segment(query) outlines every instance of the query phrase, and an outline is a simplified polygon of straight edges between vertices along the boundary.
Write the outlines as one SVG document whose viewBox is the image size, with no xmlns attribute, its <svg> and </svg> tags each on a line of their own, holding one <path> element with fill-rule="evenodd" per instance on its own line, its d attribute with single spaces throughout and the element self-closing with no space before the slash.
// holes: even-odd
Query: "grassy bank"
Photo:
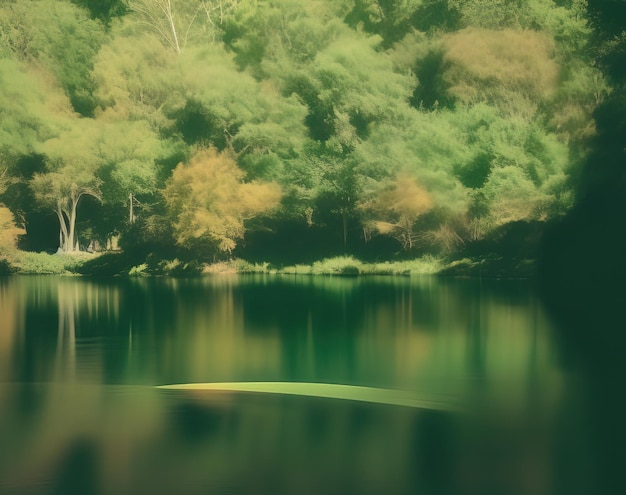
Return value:
<svg viewBox="0 0 626 495">
<path fill-rule="evenodd" d="M 70 254 L 64 253 L 50 254 L 13 251 L 9 253 L 0 253 L 0 274 L 43 274 L 99 276 L 103 277 L 118 276 L 198 276 L 204 274 L 253 273 L 262 274 L 334 275 L 345 276 L 370 275 L 403 275 L 440 274 L 448 276 L 501 278 L 527 278 L 533 275 L 534 261 L 525 259 L 510 259 L 494 256 L 486 256 L 477 258 L 449 259 L 427 255 L 412 260 L 365 263 L 351 256 L 341 256 L 324 259 L 313 263 L 282 266 L 272 265 L 268 263 L 253 263 L 240 259 L 235 259 L 207 264 L 202 264 L 196 261 L 166 260 L 150 255 L 140 258 L 123 253 L 110 253 L 100 254 L 78 253 Z"/>
<path fill-rule="evenodd" d="M 58 253 L 54 254 L 30 252 L 15 250 L 0 251 L 0 274 L 9 274 L 13 273 L 22 274 L 75 275 L 79 273 L 79 269 L 87 262 L 96 258 L 99 255 L 84 252 L 72 253 Z"/>
<path fill-rule="evenodd" d="M 184 262 L 177 259 L 171 260 L 158 260 L 150 256 L 143 263 L 137 263 L 120 254 L 102 256 L 96 260 L 87 263 L 78 270 L 82 273 L 92 275 L 104 275 L 108 274 L 138 276 L 162 275 L 171 276 L 184 276 L 204 274 L 232 274 L 236 273 L 324 275 L 338 275 L 349 276 L 378 274 L 383 275 L 408 275 L 437 273 L 447 266 L 442 259 L 429 256 L 410 261 L 371 263 L 364 263 L 354 257 L 348 256 L 335 257 L 326 259 L 310 264 L 282 266 L 272 265 L 268 263 L 251 263 L 242 259 L 234 259 L 207 264 L 200 264 L 196 262 Z"/>
</svg>

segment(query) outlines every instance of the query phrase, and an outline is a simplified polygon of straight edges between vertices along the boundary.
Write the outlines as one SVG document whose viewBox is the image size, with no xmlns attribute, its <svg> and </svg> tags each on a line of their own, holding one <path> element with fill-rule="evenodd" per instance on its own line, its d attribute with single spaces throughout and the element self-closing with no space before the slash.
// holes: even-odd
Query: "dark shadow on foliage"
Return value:
<svg viewBox="0 0 626 495">
<path fill-rule="evenodd" d="M 585 433 L 592 472 L 586 493 L 623 493 L 626 485 L 623 470 L 626 460 L 624 449 L 626 442 L 626 402 L 622 393 L 626 371 L 626 314 L 624 310 L 626 299 L 626 149 L 626 70 L 614 60 L 621 60 L 626 48 L 624 41 L 606 45 L 617 40 L 614 36 L 626 26 L 626 2 L 590 0 L 589 7 L 605 71 L 615 82 L 613 94 L 594 112 L 597 134 L 592 143 L 592 150 L 583 168 L 577 193 L 577 205 L 560 221 L 554 223 L 544 236 L 539 264 L 539 286 L 544 303 L 556 326 L 555 334 L 567 369 L 578 377 L 575 389 L 569 392 L 583 398 L 579 424 L 575 425 L 577 434 Z M 563 473 L 556 493 L 581 493 L 586 492 L 567 481 L 574 473 Z"/>
</svg>

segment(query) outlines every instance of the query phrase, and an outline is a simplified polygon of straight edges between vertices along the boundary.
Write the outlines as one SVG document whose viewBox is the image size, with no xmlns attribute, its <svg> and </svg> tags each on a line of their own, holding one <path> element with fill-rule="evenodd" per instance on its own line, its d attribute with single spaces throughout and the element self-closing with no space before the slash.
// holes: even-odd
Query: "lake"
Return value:
<svg viewBox="0 0 626 495">
<path fill-rule="evenodd" d="M 566 379 L 549 323 L 529 281 L 459 280 L 430 277 L 328 277 L 261 275 L 234 275 L 190 279 L 146 278 L 103 280 L 65 277 L 8 277 L 0 280 L 0 494 L 29 494 L 409 494 L 553 494 L 561 472 L 585 467 L 585 457 L 561 452 L 574 452 L 585 440 L 563 434 L 563 410 L 568 401 Z M 324 397 L 275 393 L 157 389 L 161 385 L 209 382 L 281 382 L 339 384 L 398 391 L 416 401 L 416 407 Z"/>
</svg>

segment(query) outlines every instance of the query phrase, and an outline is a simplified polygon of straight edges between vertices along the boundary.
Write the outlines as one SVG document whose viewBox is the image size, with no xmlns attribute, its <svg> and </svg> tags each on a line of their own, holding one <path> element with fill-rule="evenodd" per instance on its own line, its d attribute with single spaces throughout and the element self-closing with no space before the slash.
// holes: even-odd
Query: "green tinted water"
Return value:
<svg viewBox="0 0 626 495">
<path fill-rule="evenodd" d="M 223 276 L 199 279 L 141 279 L 106 281 L 51 277 L 13 277 L 0 282 L 0 494 L 281 493 L 549 493 L 553 484 L 555 421 L 563 381 L 547 321 L 528 282 L 389 277 L 353 278 L 254 276 Z M 210 382 L 307 382 L 399 390 L 419 407 L 306 396 L 308 385 L 302 385 L 300 396 L 233 391 L 161 390 L 157 385 Z M 421 402 L 440 406 L 420 408 Z"/>
</svg>

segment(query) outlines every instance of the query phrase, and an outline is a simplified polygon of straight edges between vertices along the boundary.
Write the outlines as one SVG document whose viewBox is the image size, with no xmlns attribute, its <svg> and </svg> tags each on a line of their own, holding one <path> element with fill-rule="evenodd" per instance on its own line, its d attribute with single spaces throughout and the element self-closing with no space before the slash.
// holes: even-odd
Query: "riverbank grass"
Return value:
<svg viewBox="0 0 626 495">
<path fill-rule="evenodd" d="M 85 252 L 69 253 L 58 253 L 54 254 L 30 252 L 15 250 L 3 252 L 1 258 L 9 273 L 29 274 L 66 275 L 77 274 L 78 270 L 84 263 L 97 257 L 99 255 Z"/>
<path fill-rule="evenodd" d="M 196 276 L 204 274 L 253 274 L 318 275 L 352 276 L 367 275 L 401 275 L 405 276 L 431 274 L 460 277 L 521 278 L 530 278 L 534 272 L 534 261 L 525 259 L 511 259 L 489 256 L 474 259 L 466 258 L 453 260 L 427 255 L 411 260 L 367 263 L 351 256 L 341 256 L 328 258 L 309 264 L 299 264 L 284 266 L 261 263 L 252 263 L 239 258 L 207 264 L 202 264 L 196 261 L 186 262 L 177 259 L 167 260 L 149 254 L 147 258 L 138 258 L 125 253 L 59 253 L 53 254 L 28 252 L 14 250 L 0 252 L 0 275 L 15 274 L 30 274 L 113 276 Z"/>
<path fill-rule="evenodd" d="M 443 259 L 431 256 L 426 256 L 413 260 L 392 262 L 366 263 L 351 256 L 339 256 L 318 261 L 311 264 L 299 264 L 284 266 L 273 266 L 267 263 L 251 263 L 241 259 L 236 259 L 204 265 L 203 273 L 210 274 L 247 273 L 303 275 L 340 275 L 345 276 L 368 275 L 406 275 L 429 274 L 437 273 L 445 268 L 446 264 Z"/>
<path fill-rule="evenodd" d="M 392 262 L 390 261 L 374 263 L 365 263 L 351 256 L 344 256 L 329 258 L 316 262 L 311 265 L 299 265 L 287 266 L 277 270 L 277 273 L 292 274 L 335 275 L 407 275 L 430 274 L 438 273 L 445 267 L 445 263 L 443 259 L 427 255 L 413 260 L 399 261 Z"/>
</svg>

